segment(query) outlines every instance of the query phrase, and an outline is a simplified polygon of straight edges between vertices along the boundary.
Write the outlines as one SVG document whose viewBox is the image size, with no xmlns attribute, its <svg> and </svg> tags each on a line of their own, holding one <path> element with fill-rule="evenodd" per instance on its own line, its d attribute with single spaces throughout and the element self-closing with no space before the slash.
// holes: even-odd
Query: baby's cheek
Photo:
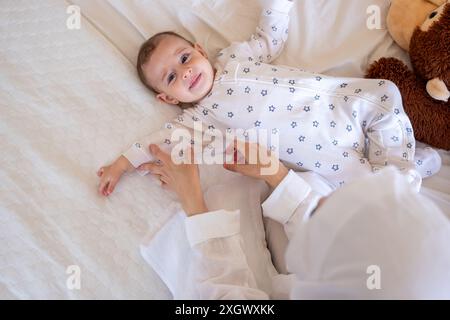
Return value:
<svg viewBox="0 0 450 320">
<path fill-rule="evenodd" d="M 175 88 L 172 90 L 171 95 L 173 97 L 179 101 L 182 102 L 186 102 L 190 97 L 190 92 L 187 90 L 180 84 Z"/>
</svg>

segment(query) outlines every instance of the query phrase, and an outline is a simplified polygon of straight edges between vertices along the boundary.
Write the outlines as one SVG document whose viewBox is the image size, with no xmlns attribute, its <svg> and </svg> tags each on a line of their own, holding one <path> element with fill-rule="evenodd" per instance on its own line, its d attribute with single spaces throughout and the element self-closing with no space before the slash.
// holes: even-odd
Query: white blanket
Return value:
<svg viewBox="0 0 450 320">
<path fill-rule="evenodd" d="M 154 97 L 139 82 L 134 69 L 134 62 L 139 44 L 153 33 L 168 29 L 179 31 L 204 45 L 211 54 L 234 40 L 243 40 L 254 30 L 259 14 L 260 0 L 243 1 L 233 0 L 72 1 L 80 6 L 83 17 L 80 30 L 69 30 L 66 26 L 68 2 L 60 0 L 27 1 L 23 0 L 2 0 L 0 11 L 0 163 L 0 293 L 1 299 L 32 298 L 114 299 L 118 298 L 155 299 L 170 298 L 169 290 L 145 263 L 139 252 L 139 245 L 146 232 L 154 233 L 168 220 L 173 211 L 174 196 L 160 189 L 153 179 L 136 175 L 127 175 L 109 199 L 96 194 L 98 167 L 111 161 L 138 137 L 158 129 L 166 121 L 178 113 L 179 109 L 156 103 Z M 389 1 L 379 0 L 299 0 L 292 12 L 290 35 L 287 47 L 277 62 L 335 75 L 362 76 L 369 62 L 383 55 L 403 55 L 384 30 L 365 29 L 368 5 L 378 4 L 383 18 Z M 445 167 L 439 175 L 423 183 L 445 211 L 450 213 L 450 153 L 443 153 Z M 208 169 L 203 181 L 205 188 L 230 178 L 230 174 Z M 79 267 L 81 289 L 70 286 L 76 274 L 66 272 L 71 264 Z"/>
</svg>

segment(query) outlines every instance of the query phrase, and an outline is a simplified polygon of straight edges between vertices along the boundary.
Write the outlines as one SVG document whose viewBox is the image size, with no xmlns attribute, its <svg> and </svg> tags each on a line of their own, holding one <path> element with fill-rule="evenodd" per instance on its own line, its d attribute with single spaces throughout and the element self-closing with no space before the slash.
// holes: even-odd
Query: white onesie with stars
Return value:
<svg viewBox="0 0 450 320">
<path fill-rule="evenodd" d="M 420 185 L 421 176 L 430 176 L 440 169 L 440 156 L 430 148 L 420 151 L 421 159 L 415 158 L 415 141 L 411 124 L 403 109 L 401 96 L 397 87 L 391 81 L 356 78 L 339 78 L 306 72 L 300 69 L 268 64 L 280 54 L 288 35 L 289 11 L 293 2 L 286 0 L 273 0 L 263 11 L 257 32 L 246 42 L 233 44 L 219 53 L 214 66 L 217 70 L 211 92 L 193 107 L 186 110 L 171 123 L 166 124 L 165 128 L 136 143 L 123 155 L 136 167 L 153 159 L 148 150 L 149 143 L 163 144 L 168 150 L 174 145 L 170 135 L 177 128 L 187 128 L 192 131 L 196 122 L 202 124 L 202 131 L 217 129 L 224 132 L 228 129 L 264 129 L 279 136 L 279 144 L 270 146 L 289 167 L 317 172 L 326 178 L 337 187 L 357 177 L 387 165 L 393 165 L 408 173 L 416 185 Z"/>
</svg>

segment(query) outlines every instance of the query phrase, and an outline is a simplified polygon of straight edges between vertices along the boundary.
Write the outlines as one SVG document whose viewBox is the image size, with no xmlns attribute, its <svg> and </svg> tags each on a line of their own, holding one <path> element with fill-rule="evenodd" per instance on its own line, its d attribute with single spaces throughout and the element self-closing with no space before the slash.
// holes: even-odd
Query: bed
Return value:
<svg viewBox="0 0 450 320">
<path fill-rule="evenodd" d="M 0 299 L 169 299 L 173 296 L 156 271 L 148 265 L 140 251 L 140 243 L 163 227 L 177 208 L 176 198 L 161 189 L 155 180 L 135 174 L 127 174 L 112 196 L 105 198 L 98 195 L 96 171 L 101 166 L 110 162 L 138 137 L 156 130 L 180 112 L 179 108 L 161 104 L 139 83 L 134 66 L 139 45 L 153 33 L 165 30 L 174 30 L 202 44 L 211 56 L 232 41 L 245 40 L 256 27 L 262 1 L 216 0 L 103 0 L 44 0 L 40 1 L 1 0 L 0 12 L 0 169 Z M 361 77 L 369 63 L 383 56 L 394 56 L 408 62 L 406 54 L 393 42 L 385 28 L 385 18 L 389 0 L 299 0 L 292 9 L 288 45 L 275 63 L 302 67 L 307 70 L 333 75 Z M 439 174 L 424 181 L 422 193 L 434 200 L 450 218 L 450 153 L 440 150 L 444 165 Z M 204 191 L 211 190 L 219 179 L 223 185 L 241 183 L 234 175 L 223 171 L 220 167 L 200 167 Z M 380 28 L 368 29 L 365 23 L 379 10 Z M 80 29 L 68 24 L 78 6 L 81 10 Z M 248 206 L 250 198 L 236 197 L 236 205 Z M 257 222 L 255 234 L 263 235 L 262 224 Z"/>
</svg>

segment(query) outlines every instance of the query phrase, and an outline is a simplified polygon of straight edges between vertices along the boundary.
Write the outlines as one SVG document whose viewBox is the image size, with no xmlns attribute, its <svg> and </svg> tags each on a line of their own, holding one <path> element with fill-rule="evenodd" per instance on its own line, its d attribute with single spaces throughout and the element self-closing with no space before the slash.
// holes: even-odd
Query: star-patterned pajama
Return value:
<svg viewBox="0 0 450 320">
<path fill-rule="evenodd" d="M 357 177 L 387 165 L 394 165 L 407 173 L 420 186 L 420 175 L 415 169 L 414 157 L 415 151 L 415 141 L 411 124 L 403 109 L 401 96 L 397 87 L 391 81 L 354 78 L 339 78 L 311 73 L 300 69 L 268 64 L 280 54 L 288 35 L 289 11 L 293 2 L 285 0 L 275 0 L 263 11 L 257 32 L 246 42 L 233 44 L 219 53 L 215 65 L 216 72 L 213 87 L 209 94 L 193 107 L 187 109 L 161 131 L 153 134 L 134 144 L 124 155 L 136 167 L 153 159 L 146 147 L 151 143 L 160 143 L 169 149 L 174 146 L 170 136 L 176 128 L 194 128 L 195 123 L 201 123 L 201 130 L 206 133 L 210 130 L 217 129 L 223 132 L 232 129 L 263 129 L 279 137 L 279 144 L 269 145 L 270 149 L 278 153 L 280 159 L 290 167 L 302 170 L 310 170 L 319 173 L 337 187 Z M 439 165 L 426 170 L 431 174 L 439 170 Z M 438 153 L 423 153 L 432 157 Z M 421 163 L 431 163 L 424 158 Z"/>
</svg>

